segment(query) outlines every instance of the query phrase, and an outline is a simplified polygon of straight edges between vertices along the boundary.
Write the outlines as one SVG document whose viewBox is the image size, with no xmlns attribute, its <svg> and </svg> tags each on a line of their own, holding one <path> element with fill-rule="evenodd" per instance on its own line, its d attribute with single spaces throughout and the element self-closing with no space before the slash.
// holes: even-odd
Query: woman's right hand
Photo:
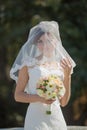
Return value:
<svg viewBox="0 0 87 130">
<path fill-rule="evenodd" d="M 51 104 L 56 100 L 51 99 L 47 99 L 43 98 L 41 102 L 47 104 Z"/>
<path fill-rule="evenodd" d="M 51 104 L 56 100 L 54 99 L 46 99 L 43 97 L 41 97 L 37 95 L 40 102 L 43 103 L 47 104 Z"/>
</svg>

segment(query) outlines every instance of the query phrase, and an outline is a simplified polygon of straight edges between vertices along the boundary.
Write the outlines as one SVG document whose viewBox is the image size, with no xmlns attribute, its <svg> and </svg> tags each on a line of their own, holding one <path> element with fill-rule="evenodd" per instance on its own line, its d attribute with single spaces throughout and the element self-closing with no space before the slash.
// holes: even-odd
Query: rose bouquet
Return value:
<svg viewBox="0 0 87 130">
<path fill-rule="evenodd" d="M 65 93 L 65 88 L 63 83 L 60 77 L 56 75 L 51 75 L 53 74 L 49 75 L 45 77 L 41 77 L 37 83 L 37 94 L 40 96 L 45 98 L 46 99 L 56 99 L 57 96 L 59 99 L 63 97 Z M 48 114 L 51 114 L 51 111 L 49 110 L 45 112 Z M 50 110 L 50 105 L 49 108 Z"/>
</svg>

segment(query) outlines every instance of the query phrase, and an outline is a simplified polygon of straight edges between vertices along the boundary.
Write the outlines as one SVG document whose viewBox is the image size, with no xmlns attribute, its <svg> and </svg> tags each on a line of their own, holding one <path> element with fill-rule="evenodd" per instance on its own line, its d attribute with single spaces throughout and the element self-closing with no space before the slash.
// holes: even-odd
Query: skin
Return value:
<svg viewBox="0 0 87 130">
<path fill-rule="evenodd" d="M 60 101 L 61 106 L 66 106 L 70 98 L 71 92 L 71 73 L 72 67 L 70 62 L 68 58 L 61 60 L 61 65 L 64 71 L 64 81 L 63 82 L 66 89 L 66 92 L 64 96 L 63 95 L 63 99 L 62 97 Z"/>
<path fill-rule="evenodd" d="M 24 66 L 19 72 L 18 79 L 14 95 L 14 97 L 17 102 L 30 103 L 39 102 L 47 104 L 51 104 L 56 100 L 46 100 L 45 98 L 41 97 L 36 94 L 28 94 L 24 92 L 26 85 L 29 79 L 29 74 L 27 66 Z M 64 71 L 64 85 L 66 89 L 66 92 L 64 96 L 62 96 L 64 97 L 60 99 L 60 104 L 62 107 L 66 106 L 70 98 L 71 90 L 71 71 L 72 67 L 70 62 L 68 58 L 67 57 L 64 59 L 62 59 L 60 64 Z M 48 57 L 50 57 L 52 55 L 52 51 L 55 49 L 52 47 L 49 48 L 49 46 L 43 49 L 43 47 L 41 43 L 45 42 L 44 41 L 45 35 L 42 35 L 38 41 L 38 46 L 39 50 L 43 51 L 44 50 L 45 52 L 49 52 L 44 54 Z M 55 62 L 54 64 L 56 65 Z"/>
<path fill-rule="evenodd" d="M 47 35 L 46 33 L 40 37 L 38 41 L 37 45 L 40 51 L 43 52 L 43 55 L 49 58 L 50 57 L 54 54 L 52 53 L 54 50 L 54 46 L 51 44 L 49 44 L 49 40 L 47 40 L 49 36 L 50 35 Z"/>
</svg>

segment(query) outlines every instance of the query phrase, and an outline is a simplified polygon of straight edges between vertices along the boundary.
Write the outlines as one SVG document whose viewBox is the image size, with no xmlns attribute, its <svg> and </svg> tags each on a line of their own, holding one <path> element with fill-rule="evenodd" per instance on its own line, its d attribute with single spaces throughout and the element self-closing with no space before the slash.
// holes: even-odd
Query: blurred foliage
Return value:
<svg viewBox="0 0 87 130">
<path fill-rule="evenodd" d="M 86 125 L 87 123 L 87 114 L 83 115 L 86 113 L 87 109 L 87 101 L 84 99 L 87 99 L 87 67 L 87 63 L 86 59 L 87 55 L 87 14 L 86 16 L 87 8 L 87 1 L 85 0 L 75 0 L 71 1 L 67 0 L 30 0 L 32 1 L 26 0 L 0 0 L 0 60 L 1 58 L 0 65 L 0 118 L 0 127 L 5 127 L 22 126 L 24 121 L 25 111 L 27 109 L 27 105 L 26 104 L 16 103 L 14 100 L 14 93 L 15 85 L 14 81 L 11 80 L 9 76 L 9 71 L 16 57 L 18 52 L 22 45 L 26 42 L 30 28 L 35 25 L 40 21 L 45 20 L 54 20 L 58 22 L 59 23 L 60 31 L 61 38 L 64 46 L 69 53 L 75 61 L 77 65 L 74 70 L 75 73 L 72 76 L 72 94 L 71 99 L 68 105 L 65 109 L 65 114 L 68 108 L 68 113 L 72 108 L 73 113 L 71 116 L 73 120 L 70 122 L 69 118 L 65 115 L 67 121 L 69 125 L 75 124 L 80 125 Z M 83 116 L 84 115 L 84 118 L 82 118 Z"/>
</svg>

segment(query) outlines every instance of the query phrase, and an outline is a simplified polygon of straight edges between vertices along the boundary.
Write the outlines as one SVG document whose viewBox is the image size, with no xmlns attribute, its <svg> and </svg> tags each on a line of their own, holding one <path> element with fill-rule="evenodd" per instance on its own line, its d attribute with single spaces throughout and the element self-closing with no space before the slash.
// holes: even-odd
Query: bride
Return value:
<svg viewBox="0 0 87 130">
<path fill-rule="evenodd" d="M 26 113 L 25 121 L 24 126 L 24 130 L 67 130 L 66 122 L 65 121 L 60 106 L 61 106 L 65 107 L 69 100 L 71 91 L 71 75 L 76 64 L 67 52 L 62 45 L 59 33 L 59 28 L 57 22 L 53 21 L 45 21 L 41 22 L 30 30 L 29 36 L 27 41 L 22 47 L 11 69 L 10 73 L 10 77 L 16 81 L 16 85 L 14 97 L 17 102 L 29 103 L 29 106 Z M 54 99 L 45 99 L 44 97 L 40 97 L 37 93 L 36 89 L 37 87 L 37 83 L 40 78 L 40 77 L 49 75 L 50 74 L 55 74 L 59 76 L 63 82 L 66 91 L 63 97 L 59 99 L 58 97 Z M 47 107 L 50 103 L 52 113 L 49 115 L 45 114 Z"/>
</svg>

